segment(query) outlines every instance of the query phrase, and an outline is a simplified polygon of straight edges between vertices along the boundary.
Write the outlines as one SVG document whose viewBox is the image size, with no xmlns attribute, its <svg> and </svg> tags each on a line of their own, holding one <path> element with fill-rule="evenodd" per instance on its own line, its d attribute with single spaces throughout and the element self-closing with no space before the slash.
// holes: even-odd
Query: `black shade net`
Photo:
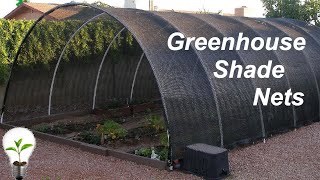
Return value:
<svg viewBox="0 0 320 180">
<path fill-rule="evenodd" d="M 121 9 L 113 8 L 101 9 L 83 4 L 69 4 L 60 6 L 53 11 L 45 14 L 29 33 L 21 46 L 13 67 L 5 102 L 3 122 L 22 121 L 38 117 L 82 110 L 90 110 L 105 106 L 116 101 L 120 102 L 162 100 L 170 140 L 172 159 L 180 158 L 185 146 L 196 143 L 204 143 L 217 146 L 231 147 L 257 139 L 266 137 L 270 134 L 290 129 L 319 120 L 320 51 L 320 30 L 305 23 L 286 19 L 268 19 L 229 17 L 207 14 L 186 14 L 171 12 L 150 12 L 134 9 Z M 265 50 L 215 51 L 208 50 L 198 51 L 193 47 L 187 51 L 171 51 L 167 45 L 168 37 L 175 32 L 180 32 L 189 37 L 232 37 L 236 39 L 240 31 L 250 38 L 261 37 L 265 40 L 269 37 L 306 37 L 307 45 L 303 51 L 269 51 Z M 273 60 L 273 65 L 283 65 L 285 69 L 284 78 L 252 79 L 214 78 L 215 64 L 220 59 L 228 61 L 237 60 L 237 64 L 258 66 L 267 64 L 268 60 Z M 271 92 L 285 92 L 291 88 L 293 92 L 301 92 L 305 94 L 303 106 L 297 107 L 281 105 L 252 106 L 256 88 L 271 88 Z"/>
</svg>

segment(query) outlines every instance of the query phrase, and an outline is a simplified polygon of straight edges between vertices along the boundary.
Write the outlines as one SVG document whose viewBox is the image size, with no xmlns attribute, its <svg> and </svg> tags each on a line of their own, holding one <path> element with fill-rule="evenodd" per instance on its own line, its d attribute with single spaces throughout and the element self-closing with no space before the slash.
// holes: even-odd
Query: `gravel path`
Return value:
<svg viewBox="0 0 320 180">
<path fill-rule="evenodd" d="M 244 148 L 232 150 L 229 155 L 231 170 L 232 168 L 232 174 L 228 179 L 265 179 L 301 180 L 320 180 L 320 123 L 316 123 L 314 124 L 300 128 L 295 131 L 290 132 L 272 137 L 267 140 L 266 144 L 261 143 Z"/>
<path fill-rule="evenodd" d="M 229 155 L 230 163 L 232 174 L 228 179 L 287 179 L 292 180 L 297 179 L 320 180 L 320 122 L 315 124 L 301 128 L 296 131 L 276 136 L 267 140 L 266 144 L 261 143 L 249 147 L 232 150 Z M 176 171 L 172 172 L 162 171 L 145 166 L 138 165 L 134 163 L 121 160 L 111 157 L 107 157 L 96 155 L 81 151 L 77 149 L 45 141 L 38 140 L 36 149 L 31 159 L 27 174 L 26 180 L 43 179 L 51 178 L 50 180 L 62 179 L 67 180 L 79 179 L 96 180 L 119 179 L 197 179 L 201 179 L 194 176 Z M 11 179 L 10 169 L 7 157 L 1 147 L 0 154 L 0 179 Z M 4 131 L 0 129 L 0 137 L 3 136 Z"/>
</svg>

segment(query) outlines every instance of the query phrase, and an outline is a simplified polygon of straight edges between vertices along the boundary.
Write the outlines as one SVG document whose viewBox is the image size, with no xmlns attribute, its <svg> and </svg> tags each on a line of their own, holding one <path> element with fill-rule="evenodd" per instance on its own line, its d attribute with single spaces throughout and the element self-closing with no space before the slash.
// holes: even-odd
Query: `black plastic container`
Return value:
<svg viewBox="0 0 320 180">
<path fill-rule="evenodd" d="M 216 180 L 228 175 L 229 173 L 228 151 L 226 149 L 205 144 L 195 144 L 187 146 L 184 156 L 184 158 L 183 169 L 196 175 L 201 176 L 207 179 L 212 179 Z"/>
</svg>

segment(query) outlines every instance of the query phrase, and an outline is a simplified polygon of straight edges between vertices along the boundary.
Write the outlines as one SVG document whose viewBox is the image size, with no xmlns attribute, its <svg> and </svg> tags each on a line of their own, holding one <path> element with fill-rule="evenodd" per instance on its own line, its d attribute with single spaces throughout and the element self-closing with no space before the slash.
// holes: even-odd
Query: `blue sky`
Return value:
<svg viewBox="0 0 320 180">
<path fill-rule="evenodd" d="M 226 13 L 234 13 L 234 8 L 244 6 L 257 9 L 257 16 L 262 16 L 264 12 L 263 9 L 262 4 L 260 0 L 154 0 L 154 5 L 161 9 L 167 9 L 197 11 L 205 9 L 212 12 L 217 12 L 222 9 Z M 0 0 L 0 17 L 4 16 L 14 9 L 16 6 L 16 0 Z M 30 2 L 54 3 L 60 4 L 69 2 L 72 0 L 30 0 Z M 124 3 L 124 0 L 101 0 L 99 1 L 104 2 L 113 6 L 122 7 Z M 136 0 L 137 3 L 148 3 L 149 0 Z M 91 3 L 98 0 L 86 0 L 86 2 Z M 78 2 L 82 2 L 85 0 L 73 0 Z"/>
</svg>

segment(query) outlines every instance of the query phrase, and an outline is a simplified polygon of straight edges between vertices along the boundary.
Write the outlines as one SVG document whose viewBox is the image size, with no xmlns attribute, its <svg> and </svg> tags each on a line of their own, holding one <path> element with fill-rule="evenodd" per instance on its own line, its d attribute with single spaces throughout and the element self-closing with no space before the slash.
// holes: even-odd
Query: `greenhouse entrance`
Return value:
<svg viewBox="0 0 320 180">
<path fill-rule="evenodd" d="M 151 158 L 152 150 L 159 156 L 155 158 L 163 161 L 168 160 L 169 144 L 164 112 L 158 86 L 151 67 L 145 54 L 132 34 L 119 22 L 102 10 L 83 5 L 66 5 L 47 13 L 36 22 L 23 41 L 13 68 L 6 98 L 5 111 L 3 118 L 4 123 L 16 125 L 22 125 L 37 131 L 65 138 Z"/>
</svg>

